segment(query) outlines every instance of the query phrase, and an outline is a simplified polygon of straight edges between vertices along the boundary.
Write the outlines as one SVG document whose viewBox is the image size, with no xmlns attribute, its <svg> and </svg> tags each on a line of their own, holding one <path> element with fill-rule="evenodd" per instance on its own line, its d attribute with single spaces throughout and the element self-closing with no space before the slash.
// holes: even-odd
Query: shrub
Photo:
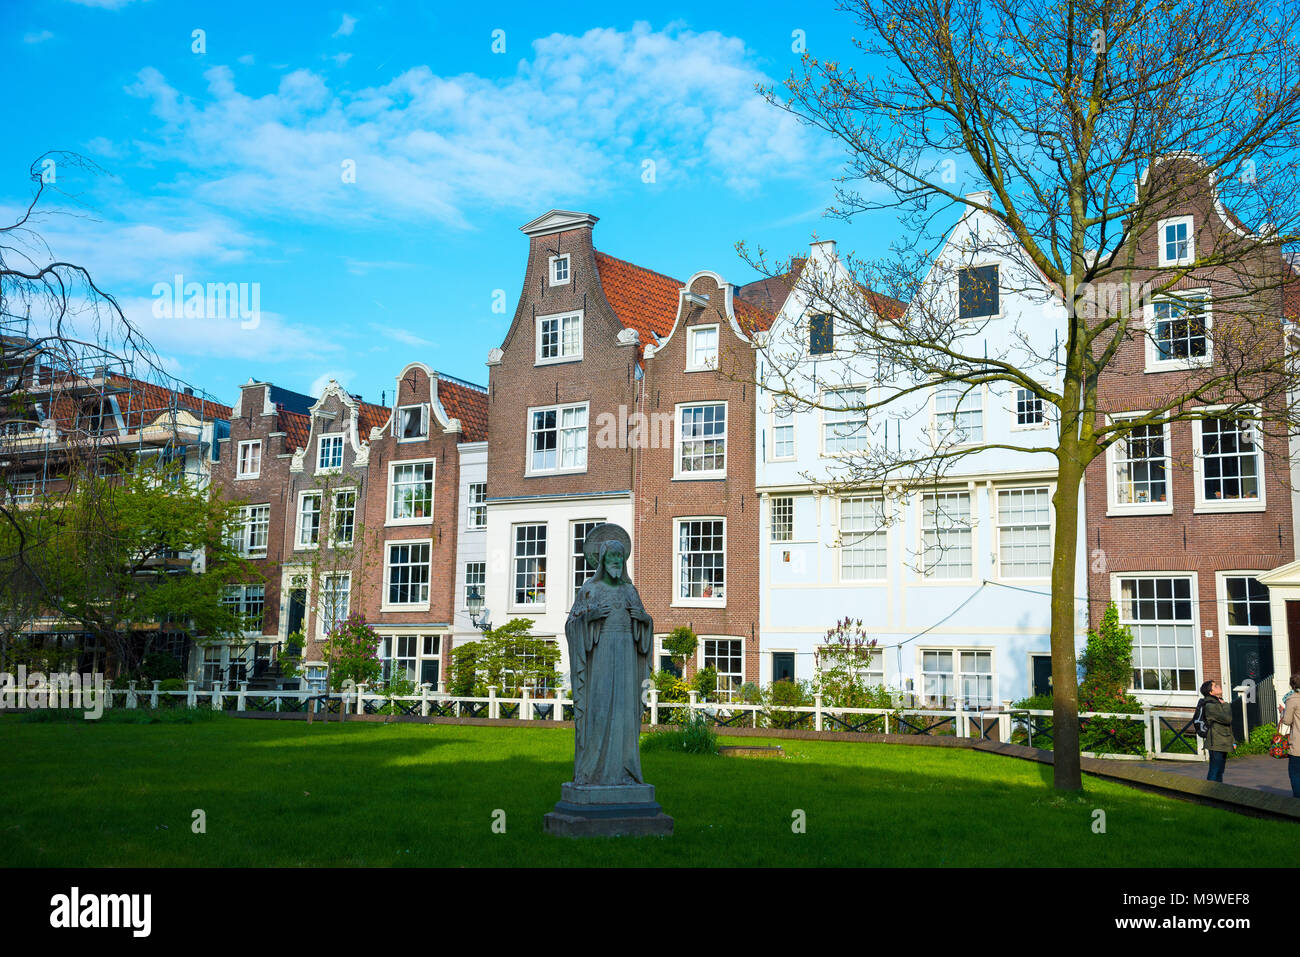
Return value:
<svg viewBox="0 0 1300 957">
<path fill-rule="evenodd" d="M 160 681 L 159 690 L 163 692 L 178 691 L 186 691 L 188 688 L 187 682 L 181 678 L 171 678 Z"/>
<path fill-rule="evenodd" d="M 713 726 L 703 715 L 696 714 L 687 716 L 676 726 L 670 729 L 653 731 L 643 735 L 640 746 L 642 751 L 666 751 L 716 755 L 718 751 L 718 739 L 716 731 Z"/>
<path fill-rule="evenodd" d="M 172 655 L 161 652 L 154 652 L 144 656 L 137 673 L 137 680 L 144 685 L 151 685 L 154 680 L 162 681 L 166 679 L 179 678 L 183 677 L 183 669 L 181 663 Z"/>
<path fill-rule="evenodd" d="M 684 669 L 685 663 L 695 655 L 698 642 L 696 633 L 690 628 L 686 626 L 680 626 L 668 634 L 663 640 L 663 648 L 680 670 Z"/>
<path fill-rule="evenodd" d="M 826 706 L 855 708 L 880 706 L 868 702 L 873 696 L 868 694 L 865 675 L 876 652 L 877 639 L 869 638 L 861 620 L 846 618 L 827 631 L 822 647 L 814 654 L 817 673 L 817 690 L 823 695 L 823 702 Z"/>
<path fill-rule="evenodd" d="M 1265 723 L 1250 730 L 1248 740 L 1238 745 L 1236 749 L 1229 754 L 1230 757 L 1238 757 L 1250 755 L 1267 754 L 1269 750 L 1273 737 L 1277 732 L 1277 726 L 1272 723 Z"/>
<path fill-rule="evenodd" d="M 718 686 L 718 673 L 712 665 L 698 670 L 693 679 L 693 687 L 698 693 L 701 699 L 708 701 L 716 697 Z"/>
<path fill-rule="evenodd" d="M 686 683 L 672 672 L 667 670 L 661 670 L 654 673 L 652 679 L 654 686 L 658 692 L 658 698 L 660 702 L 685 702 L 689 700 L 688 687 Z"/>
<path fill-rule="evenodd" d="M 324 644 L 324 657 L 330 663 L 329 676 L 331 690 L 340 691 L 349 680 L 356 684 L 374 682 L 382 672 L 382 665 L 377 654 L 381 637 L 366 622 L 363 616 L 354 613 L 331 629 Z"/>
</svg>

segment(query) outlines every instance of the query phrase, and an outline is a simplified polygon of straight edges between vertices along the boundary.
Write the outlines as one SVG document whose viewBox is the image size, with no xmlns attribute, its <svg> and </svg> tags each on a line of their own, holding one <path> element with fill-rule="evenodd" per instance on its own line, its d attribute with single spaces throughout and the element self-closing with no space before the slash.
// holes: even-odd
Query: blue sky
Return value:
<svg viewBox="0 0 1300 957">
<path fill-rule="evenodd" d="M 22 94 L 22 113 L 0 145 L 0 204 L 8 212 L 28 196 L 27 167 L 47 149 L 76 150 L 103 166 L 102 176 L 56 168 L 57 187 L 82 203 L 81 216 L 49 215 L 37 225 L 57 256 L 86 265 L 147 333 L 173 373 L 230 403 L 249 376 L 313 392 L 331 375 L 374 402 L 412 358 L 472 381 L 486 382 L 485 354 L 503 338 L 519 292 L 527 245 L 517 227 L 554 206 L 595 213 L 598 248 L 681 279 L 706 267 L 739 284 L 756 277 L 734 251 L 738 239 L 787 255 L 803 250 L 815 232 L 862 254 L 879 253 L 898 228 L 887 215 L 850 224 L 823 219 L 842 159 L 834 143 L 757 98 L 753 84 L 783 79 L 797 63 L 793 34 L 801 30 L 814 56 L 852 61 L 853 21 L 829 4 L 669 3 L 631 9 L 603 4 L 378 4 L 180 3 L 163 0 L 36 0 L 0 9 L 0 78 Z M 152 289 L 178 274 L 187 281 L 259 284 L 260 324 L 247 330 L 236 320 L 156 317 Z M 504 290 L 507 312 L 492 312 L 494 291 Z M 505 53 L 492 52 L 497 30 L 504 32 Z M 355 182 L 344 182 L 347 161 L 355 163 Z M 654 182 L 645 182 L 646 160 L 654 162 Z"/>
</svg>

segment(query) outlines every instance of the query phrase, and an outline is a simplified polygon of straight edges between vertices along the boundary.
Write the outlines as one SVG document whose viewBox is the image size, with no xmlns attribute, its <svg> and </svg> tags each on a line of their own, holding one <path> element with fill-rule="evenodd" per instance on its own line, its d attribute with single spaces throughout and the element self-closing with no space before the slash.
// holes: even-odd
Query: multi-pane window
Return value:
<svg viewBox="0 0 1300 957">
<path fill-rule="evenodd" d="M 440 667 L 441 657 L 441 635 L 422 635 L 421 639 L 422 643 L 422 659 L 420 663 L 420 683 L 430 685 L 435 691 L 439 688 L 441 671 Z"/>
<path fill-rule="evenodd" d="M 572 595 L 575 599 L 581 586 L 595 573 L 596 568 L 587 562 L 584 552 L 585 541 L 588 534 L 603 522 L 598 521 L 572 522 L 571 529 Z"/>
<path fill-rule="evenodd" d="M 261 584 L 255 585 L 226 585 L 221 602 L 232 611 L 243 618 L 243 631 L 249 633 L 261 633 L 263 625 L 265 586 Z"/>
<path fill-rule="evenodd" d="M 1205 419 L 1200 424 L 1202 488 L 1203 497 L 1207 502 L 1257 500 L 1260 496 L 1260 452 L 1256 438 L 1256 427 L 1250 420 L 1232 419 Z"/>
<path fill-rule="evenodd" d="M 465 566 L 465 601 L 468 608 L 471 598 L 471 594 L 476 594 L 479 599 L 483 599 L 485 595 L 486 562 L 468 562 Z"/>
<path fill-rule="evenodd" d="M 9 480 L 9 495 L 13 504 L 18 505 L 31 504 L 35 501 L 38 482 L 38 477 L 33 474 L 11 476 Z"/>
<path fill-rule="evenodd" d="M 687 519 L 677 521 L 678 553 L 678 581 L 677 598 L 689 600 L 721 600 L 725 598 L 725 572 L 724 523 L 722 519 Z"/>
<path fill-rule="evenodd" d="M 416 681 L 419 636 L 414 634 L 383 636 L 380 653 L 383 679 L 389 681 L 395 678 L 412 682 Z"/>
<path fill-rule="evenodd" d="M 356 489 L 347 489 L 334 492 L 333 514 L 331 527 L 332 540 L 335 545 L 349 545 L 353 543 L 355 534 L 356 498 Z"/>
<path fill-rule="evenodd" d="M 343 460 L 343 435 L 325 435 L 320 438 L 318 453 L 318 470 L 333 470 L 341 467 Z"/>
<path fill-rule="evenodd" d="M 350 606 L 351 573 L 340 573 L 338 574 L 327 574 L 322 578 L 321 597 L 321 622 L 322 632 L 327 635 L 348 618 Z"/>
<path fill-rule="evenodd" d="M 543 524 L 524 524 L 514 526 L 514 604 L 519 605 L 541 604 L 545 602 L 547 553 L 547 526 Z"/>
<path fill-rule="evenodd" d="M 1052 560 L 1050 494 L 1047 488 L 1002 489 L 998 493 L 998 518 L 999 564 L 1001 578 L 1038 578 L 1050 576 Z"/>
<path fill-rule="evenodd" d="M 398 419 L 399 437 L 402 441 L 427 437 L 427 406 L 423 404 L 408 406 L 398 408 Z"/>
<path fill-rule="evenodd" d="M 864 408 L 867 402 L 867 394 L 865 389 L 850 388 L 825 392 L 823 399 L 823 445 L 826 455 L 865 451 L 868 447 L 867 413 Z"/>
<path fill-rule="evenodd" d="M 1152 357 L 1156 361 L 1202 360 L 1209 356 L 1209 346 L 1204 299 L 1199 297 L 1188 297 L 1180 299 L 1163 299 L 1152 303 L 1153 319 L 1151 337 L 1154 351 Z"/>
<path fill-rule="evenodd" d="M 935 398 L 936 424 L 940 433 L 950 433 L 956 443 L 975 443 L 983 441 L 983 426 L 982 385 L 973 387 L 941 388 L 936 391 Z"/>
<path fill-rule="evenodd" d="M 1043 424 L 1045 420 L 1044 405 L 1043 399 L 1027 389 L 1019 388 L 1016 391 L 1016 425 L 1020 427 L 1029 427 Z"/>
<path fill-rule="evenodd" d="M 743 642 L 738 639 L 705 639 L 703 643 L 704 647 L 704 667 L 711 667 L 716 670 L 718 677 L 717 689 L 719 700 L 732 701 L 743 685 Z"/>
<path fill-rule="evenodd" d="M 809 350 L 812 355 L 830 354 L 834 348 L 834 330 L 833 315 L 815 314 L 809 317 Z"/>
<path fill-rule="evenodd" d="M 979 651 L 962 651 L 958 653 L 959 675 L 959 682 L 963 708 L 988 708 L 993 706 L 992 652 Z"/>
<path fill-rule="evenodd" d="M 1172 265 L 1187 264 L 1192 261 L 1191 217 L 1162 222 L 1162 247 L 1161 265 Z"/>
<path fill-rule="evenodd" d="M 784 459 L 793 458 L 795 454 L 795 431 L 793 415 L 789 409 L 778 408 L 773 411 L 771 456 L 775 459 Z"/>
<path fill-rule="evenodd" d="M 554 360 L 580 357 L 582 349 L 582 318 L 579 313 L 569 315 L 545 317 L 538 320 L 538 360 Z"/>
<path fill-rule="evenodd" d="M 1269 590 L 1253 576 L 1229 576 L 1225 578 L 1227 623 L 1229 630 L 1247 633 L 1271 633 L 1271 614 Z"/>
<path fill-rule="evenodd" d="M 304 548 L 315 547 L 319 542 L 322 496 L 320 492 L 307 492 L 300 495 L 297 528 L 297 547 Z"/>
<path fill-rule="evenodd" d="M 986 266 L 962 268 L 958 272 L 959 318 L 963 319 L 996 316 L 999 311 L 999 272 L 996 264 Z"/>
<path fill-rule="evenodd" d="M 486 527 L 486 483 L 468 483 L 468 500 L 467 525 L 469 529 L 481 529 Z"/>
<path fill-rule="evenodd" d="M 786 496 L 777 496 L 770 499 L 771 541 L 776 542 L 787 542 L 793 540 L 794 508 L 794 501 L 792 497 Z"/>
<path fill-rule="evenodd" d="M 305 677 L 308 690 L 318 693 L 323 693 L 326 689 L 328 673 L 328 667 L 323 664 L 310 664 L 305 666 Z"/>
<path fill-rule="evenodd" d="M 254 505 L 241 507 L 237 523 L 232 541 L 242 556 L 249 557 L 262 557 L 266 555 L 269 536 L 269 525 L 270 509 L 269 505 Z"/>
<path fill-rule="evenodd" d="M 387 575 L 388 579 L 387 605 L 427 604 L 429 597 L 430 567 L 430 542 L 411 542 L 407 543 L 392 543 L 388 545 Z"/>
<path fill-rule="evenodd" d="M 395 464 L 391 466 L 391 504 L 390 520 L 400 521 L 432 517 L 435 464 L 431 461 L 425 462 Z"/>
<path fill-rule="evenodd" d="M 688 369 L 716 369 L 718 364 L 718 341 L 719 327 L 715 325 L 692 328 L 688 330 Z"/>
<path fill-rule="evenodd" d="M 855 496 L 840 501 L 840 578 L 846 581 L 882 580 L 887 577 L 887 536 L 883 498 L 876 496 Z"/>
<path fill-rule="evenodd" d="M 262 446 L 261 440 L 240 442 L 238 451 L 237 478 L 254 478 L 260 475 L 261 456 Z"/>
<path fill-rule="evenodd" d="M 922 505 L 922 530 L 923 566 L 928 577 L 962 579 L 973 575 L 973 536 L 971 522 L 971 498 L 968 492 L 924 494 Z"/>
<path fill-rule="evenodd" d="M 225 646 L 209 646 L 204 649 L 201 678 L 204 687 L 210 688 L 218 682 L 224 681 L 225 670 L 223 664 L 226 651 Z"/>
<path fill-rule="evenodd" d="M 586 465 L 588 442 L 588 407 L 585 403 L 580 405 L 534 409 L 530 416 L 530 471 L 536 473 L 552 471 L 585 469 Z"/>
<path fill-rule="evenodd" d="M 1115 444 L 1114 475 L 1116 504 L 1121 505 L 1164 503 L 1168 499 L 1167 477 L 1168 469 L 1164 424 L 1136 426 Z"/>
<path fill-rule="evenodd" d="M 1121 624 L 1127 626 L 1133 637 L 1133 688 L 1139 691 L 1192 691 L 1196 689 L 1195 660 L 1196 630 L 1190 577 L 1136 577 L 1120 579 L 1120 595 L 1119 612 Z"/>
<path fill-rule="evenodd" d="M 987 651 L 941 650 L 923 650 L 922 655 L 922 691 L 925 701 L 949 708 L 960 702 L 963 709 L 989 708 L 994 705 L 993 688 L 992 653 Z"/>
<path fill-rule="evenodd" d="M 570 278 L 570 260 L 568 255 L 562 255 L 551 258 L 551 284 L 554 285 L 568 283 Z"/>
<path fill-rule="evenodd" d="M 726 405 L 722 403 L 706 404 L 680 407 L 678 431 L 678 474 L 693 476 L 724 473 L 726 465 Z"/>
</svg>

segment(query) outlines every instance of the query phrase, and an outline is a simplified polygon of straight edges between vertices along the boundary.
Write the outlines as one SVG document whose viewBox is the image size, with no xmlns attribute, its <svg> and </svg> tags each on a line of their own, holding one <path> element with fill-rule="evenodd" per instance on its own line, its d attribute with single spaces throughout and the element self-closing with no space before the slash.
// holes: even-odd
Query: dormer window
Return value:
<svg viewBox="0 0 1300 957">
<path fill-rule="evenodd" d="M 1195 258 L 1194 239 L 1192 233 L 1193 217 L 1189 215 L 1162 220 L 1158 223 L 1158 234 L 1159 242 L 1158 263 L 1162 268 L 1192 264 Z"/>
<path fill-rule="evenodd" d="M 423 404 L 399 407 L 398 414 L 399 439 L 403 441 L 427 438 L 428 430 L 427 406 Z"/>
<path fill-rule="evenodd" d="M 562 285 L 570 283 L 570 269 L 569 254 L 550 257 L 550 286 Z"/>
<path fill-rule="evenodd" d="M 692 327 L 688 331 L 688 358 L 687 371 L 713 370 L 718 368 L 718 325 Z"/>
<path fill-rule="evenodd" d="M 539 317 L 537 321 L 537 355 L 536 360 L 538 364 L 574 361 L 582 358 L 582 312 L 568 314 Z"/>
<path fill-rule="evenodd" d="M 958 272 L 959 319 L 986 318 L 996 316 L 999 312 L 999 269 L 997 264 L 961 268 Z"/>
<path fill-rule="evenodd" d="M 341 468 L 343 460 L 343 434 L 323 435 L 320 440 L 318 454 L 318 471 L 337 470 Z"/>
</svg>

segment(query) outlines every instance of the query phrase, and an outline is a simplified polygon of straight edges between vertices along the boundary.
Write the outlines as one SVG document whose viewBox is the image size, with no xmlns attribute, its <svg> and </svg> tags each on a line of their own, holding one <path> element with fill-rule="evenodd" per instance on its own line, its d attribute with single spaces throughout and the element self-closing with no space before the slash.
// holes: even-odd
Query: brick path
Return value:
<svg viewBox="0 0 1300 957">
<path fill-rule="evenodd" d="M 1289 762 L 1264 755 L 1253 755 L 1228 759 L 1222 783 L 1251 788 L 1267 793 L 1290 797 L 1291 789 L 1287 770 Z M 1162 761 L 1133 762 L 1142 767 L 1204 780 L 1208 770 L 1207 762 Z"/>
</svg>

